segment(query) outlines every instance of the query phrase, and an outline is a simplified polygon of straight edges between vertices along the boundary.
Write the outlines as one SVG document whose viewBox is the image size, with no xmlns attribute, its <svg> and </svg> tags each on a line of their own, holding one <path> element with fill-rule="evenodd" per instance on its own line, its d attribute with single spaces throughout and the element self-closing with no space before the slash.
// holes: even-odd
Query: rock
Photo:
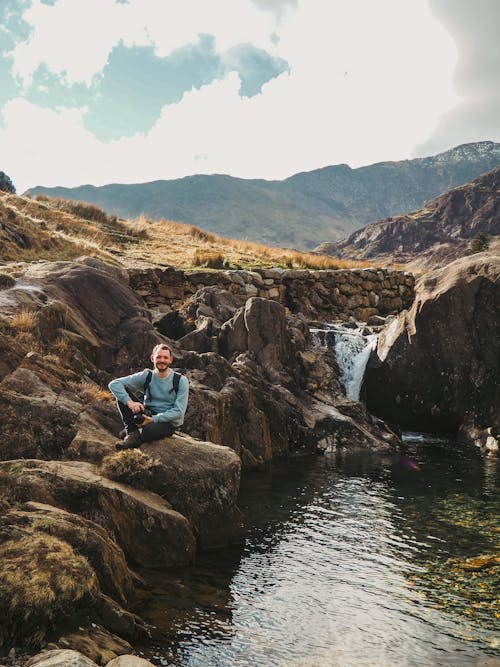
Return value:
<svg viewBox="0 0 500 667">
<path fill-rule="evenodd" d="M 237 311 L 233 318 L 224 324 L 221 329 L 220 340 L 220 349 L 223 356 L 233 361 L 238 354 L 247 352 L 260 366 L 264 374 L 274 383 L 279 383 L 283 369 L 294 375 L 294 351 L 290 334 L 287 330 L 285 310 L 282 305 L 274 301 L 254 297 L 247 300 L 244 308 Z"/>
<path fill-rule="evenodd" d="M 26 664 L 26 667 L 96 667 L 96 663 L 77 651 L 70 649 L 56 649 L 44 651 L 30 658 Z"/>
<path fill-rule="evenodd" d="M 500 566 L 500 554 L 485 554 L 461 560 L 453 559 L 450 561 L 456 568 L 466 570 L 471 572 L 475 572 L 486 569 L 492 569 Z"/>
<path fill-rule="evenodd" d="M 14 385 L 8 381 L 12 379 L 9 375 L 0 385 L 0 459 L 28 457 L 59 458 L 77 434 L 74 425 L 77 418 L 79 408 L 78 404 L 62 400 L 58 402 L 54 393 L 47 387 L 42 388 L 42 383 L 37 382 L 42 392 L 40 396 L 34 395 L 30 396 L 8 389 Z M 21 375 L 25 381 L 30 376 L 35 382 L 33 374 L 19 369 L 14 372 L 17 381 Z M 24 385 L 29 391 L 30 386 L 29 382 Z M 49 400 L 52 392 L 53 400 Z"/>
<path fill-rule="evenodd" d="M 112 660 L 111 662 L 107 663 L 107 667 L 154 667 L 153 663 L 150 662 L 142 658 L 132 655 L 122 655 Z"/>
<path fill-rule="evenodd" d="M 247 296 L 234 294 L 227 290 L 215 285 L 212 285 L 198 290 L 194 295 L 186 300 L 182 307 L 181 312 L 186 322 L 191 328 L 199 326 L 199 317 L 209 317 L 219 326 L 232 317 L 236 310 L 245 304 Z"/>
<path fill-rule="evenodd" d="M 154 493 L 133 488 L 102 477 L 92 464 L 83 462 L 58 462 L 27 460 L 0 463 L 0 471 L 10 474 L 16 498 L 23 500 L 33 500 L 53 505 L 81 515 L 96 520 L 110 532 L 124 551 L 128 559 L 143 566 L 165 567 L 193 562 L 195 550 L 195 539 L 187 519 L 173 509 L 169 503 Z"/>
<path fill-rule="evenodd" d="M 15 194 L 16 190 L 10 177 L 4 172 L 0 170 L 0 191 Z"/>
<path fill-rule="evenodd" d="M 127 654 L 133 649 L 130 643 L 119 637 L 109 632 L 95 623 L 91 623 L 89 628 L 86 629 L 80 628 L 75 632 L 67 634 L 59 638 L 56 643 L 59 648 L 70 648 L 77 651 L 85 656 L 99 665 L 109 664 L 120 655 Z"/>
<path fill-rule="evenodd" d="M 482 429 L 492 428 L 495 433 L 500 433 L 500 395 L 498 379 L 500 375 L 500 257 L 486 257 L 477 255 L 460 260 L 425 275 L 417 283 L 417 294 L 413 307 L 395 319 L 381 332 L 376 353 L 370 361 L 365 380 L 368 408 L 380 417 L 409 429 L 456 432 L 461 425 Z"/>
<path fill-rule="evenodd" d="M 155 327 L 164 335 L 174 340 L 177 340 L 186 334 L 186 330 L 184 322 L 178 311 L 173 311 L 163 316 L 162 318 L 155 322 Z"/>
<path fill-rule="evenodd" d="M 0 273 L 0 290 L 3 290 L 8 289 L 14 286 L 16 282 L 14 278 L 10 275 L 8 274 Z"/>
<path fill-rule="evenodd" d="M 18 302 L 28 299 L 32 309 L 37 310 L 37 327 L 43 344 L 50 344 L 62 336 L 67 338 L 85 358 L 88 369 L 95 372 L 96 367 L 117 371 L 117 367 L 126 370 L 143 363 L 158 340 L 149 316 L 139 296 L 126 284 L 123 272 L 95 259 L 84 258 L 79 262 L 42 262 L 29 265 L 22 277 L 10 291 Z"/>
<path fill-rule="evenodd" d="M 104 528 L 93 521 L 50 505 L 31 501 L 24 504 L 23 509 L 11 509 L 0 517 L 0 525 L 4 535 L 25 535 L 28 540 L 31 535 L 44 533 L 68 543 L 79 554 L 88 560 L 95 572 L 102 591 L 111 596 L 123 605 L 127 605 L 134 595 L 135 576 L 128 568 L 123 552 Z"/>
<path fill-rule="evenodd" d="M 142 445 L 141 450 L 149 460 L 141 466 L 131 463 L 127 468 L 119 466 L 124 457 L 133 458 L 135 453 L 125 452 L 106 459 L 103 464 L 103 470 L 107 475 L 140 488 L 147 488 L 163 497 L 179 512 L 190 520 L 201 547 L 218 546 L 239 541 L 242 534 L 242 516 L 236 505 L 240 479 L 241 461 L 233 450 L 206 442 L 197 441 L 186 435 L 175 435 L 171 437 Z"/>
</svg>

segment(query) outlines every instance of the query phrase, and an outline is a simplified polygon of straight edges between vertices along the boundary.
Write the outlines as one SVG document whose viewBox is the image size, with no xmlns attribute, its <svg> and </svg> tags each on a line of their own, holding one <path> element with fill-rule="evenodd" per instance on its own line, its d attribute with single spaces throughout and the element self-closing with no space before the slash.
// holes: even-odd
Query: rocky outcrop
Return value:
<svg viewBox="0 0 500 667">
<path fill-rule="evenodd" d="M 381 417 L 406 428 L 433 431 L 456 431 L 460 429 L 474 441 L 490 449 L 495 449 L 495 441 L 500 435 L 500 394 L 498 378 L 500 374 L 500 257 L 485 258 L 477 255 L 456 262 L 425 275 L 417 282 L 415 303 L 409 311 L 400 315 L 380 336 L 376 352 L 369 365 L 366 376 L 367 403 L 370 410 Z"/>
<path fill-rule="evenodd" d="M 95 622 L 100 622 L 112 631 L 133 640 L 146 635 L 146 628 L 140 619 L 123 608 L 131 602 L 138 579 L 128 568 L 124 554 L 105 529 L 93 521 L 46 504 L 29 501 L 22 506 L 4 510 L 0 516 L 1 537 L 0 552 L 2 567 L 0 574 L 0 612 L 3 620 L 0 632 L 0 648 L 15 644 L 37 649 L 47 636 L 64 627 L 77 627 L 88 622 L 89 617 Z M 11 499 L 15 495 L 25 462 L 20 462 L 16 470 L 7 476 L 5 466 L 0 473 L 5 486 L 11 487 Z"/>
<path fill-rule="evenodd" d="M 82 652 L 72 649 L 54 649 L 44 651 L 34 656 L 26 663 L 26 667 L 95 667 L 98 665 L 106 664 L 110 667 L 153 667 L 153 663 L 139 657 L 130 654 L 117 656 L 109 660 L 106 659 L 107 656 L 101 652 L 93 659 L 87 657 L 88 651 Z"/>
<path fill-rule="evenodd" d="M 0 170 L 0 191 L 11 193 L 15 194 L 16 190 L 9 176 L 4 172 Z"/>
<path fill-rule="evenodd" d="M 314 344 L 307 323 L 303 317 L 288 315 L 284 307 L 276 302 L 253 296 L 222 325 L 208 318 L 213 332 L 212 345 L 219 351 L 192 356 L 189 352 L 181 353 L 188 366 L 194 366 L 190 372 L 193 388 L 188 415 L 190 433 L 213 442 L 230 445 L 240 456 L 244 466 L 254 466 L 300 448 L 313 451 L 333 445 L 334 440 L 339 446 L 347 445 L 354 423 L 349 417 L 351 402 L 345 398 L 332 352 Z M 365 436 L 358 442 L 384 449 L 390 444 L 395 445 L 398 439 L 365 413 L 359 412 L 360 427 L 365 428 Z"/>
<path fill-rule="evenodd" d="M 98 462 L 113 449 L 113 438 L 108 432 L 119 429 L 112 405 L 89 399 L 78 385 L 82 375 L 98 382 L 110 380 L 110 372 L 117 375 L 144 367 L 153 344 L 161 340 L 140 298 L 128 287 L 126 274 L 99 261 L 86 259 L 76 263 L 41 263 L 28 267 L 6 291 L 8 314 L 23 304 L 33 312 L 33 341 L 59 354 L 59 365 L 55 356 L 29 353 L 0 382 L 1 441 L 3 458 L 83 458 Z M 333 355 L 315 346 L 306 320 L 300 313 L 293 315 L 275 299 L 250 295 L 259 291 L 238 273 L 231 278 L 223 272 L 226 291 L 206 284 L 188 299 L 177 313 L 187 333 L 179 338 L 175 347 L 178 363 L 187 366 L 191 382 L 191 400 L 185 428 L 193 437 L 234 448 L 246 466 L 257 465 L 302 446 L 314 450 L 324 436 L 326 422 L 310 420 L 312 414 L 325 415 L 321 402 L 344 414 L 346 407 Z M 168 276 L 173 291 L 178 289 L 184 274 L 167 269 L 158 277 L 157 293 Z M 356 272 L 345 281 L 344 293 L 354 293 L 363 280 Z M 390 274 L 362 272 L 366 290 L 373 284 L 369 278 L 392 281 Z M 306 283 L 296 282 L 286 294 L 297 294 L 297 304 Z M 377 428 L 367 417 L 359 415 L 377 442 Z M 394 272 L 396 292 L 401 292 L 401 274 Z M 250 278 L 264 287 L 264 278 L 253 273 Z M 317 277 L 309 273 L 303 279 L 315 281 Z M 19 421 L 16 416 L 24 413 L 30 418 Z M 14 442 L 8 435 L 15 430 L 18 434 Z M 346 420 L 336 421 L 341 431 Z M 346 442 L 348 438 L 337 438 L 337 442 Z M 314 402 L 320 409 L 311 409 Z"/>
<path fill-rule="evenodd" d="M 188 520 L 157 494 L 129 487 L 99 475 L 92 464 L 84 462 L 44 461 L 26 460 L 0 463 L 0 471 L 8 473 L 12 483 L 11 495 L 19 501 L 33 500 L 56 506 L 92 519 L 113 535 L 130 562 L 143 566 L 164 567 L 189 563 L 194 560 L 195 540 Z"/>
<path fill-rule="evenodd" d="M 425 204 L 424 208 L 411 214 L 394 216 L 381 221 L 372 223 L 350 235 L 346 240 L 331 244 L 323 244 L 317 251 L 344 258 L 403 264 L 416 268 L 442 266 L 467 254 L 471 238 L 481 233 L 492 239 L 500 237 L 500 166 L 471 182 L 448 191 Z"/>
</svg>

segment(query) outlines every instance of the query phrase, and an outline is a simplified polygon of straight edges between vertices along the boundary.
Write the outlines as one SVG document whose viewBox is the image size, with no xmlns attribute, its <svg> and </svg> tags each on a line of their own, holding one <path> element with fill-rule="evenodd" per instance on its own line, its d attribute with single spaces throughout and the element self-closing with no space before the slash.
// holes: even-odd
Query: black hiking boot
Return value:
<svg viewBox="0 0 500 667">
<path fill-rule="evenodd" d="M 135 430 L 127 435 L 123 440 L 120 440 L 115 443 L 115 449 L 122 450 L 139 447 L 142 443 L 141 442 L 139 430 Z"/>
</svg>

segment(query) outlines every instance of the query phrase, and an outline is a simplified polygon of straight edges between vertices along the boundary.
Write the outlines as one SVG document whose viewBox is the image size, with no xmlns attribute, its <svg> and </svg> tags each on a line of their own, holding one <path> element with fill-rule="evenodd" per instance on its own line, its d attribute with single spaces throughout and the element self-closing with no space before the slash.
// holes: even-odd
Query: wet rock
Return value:
<svg viewBox="0 0 500 667">
<path fill-rule="evenodd" d="M 66 634 L 58 639 L 55 643 L 58 648 L 62 649 L 66 648 L 75 650 L 82 654 L 99 665 L 105 665 L 116 659 L 120 655 L 127 654 L 132 651 L 132 647 L 129 642 L 111 633 L 95 623 L 91 623 L 87 629 L 80 628 L 75 632 Z"/>
</svg>

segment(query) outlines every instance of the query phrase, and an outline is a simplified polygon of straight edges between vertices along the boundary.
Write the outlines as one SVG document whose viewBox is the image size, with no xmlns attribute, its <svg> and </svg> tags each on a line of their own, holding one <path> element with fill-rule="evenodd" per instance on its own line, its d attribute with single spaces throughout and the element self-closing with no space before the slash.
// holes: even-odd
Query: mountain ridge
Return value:
<svg viewBox="0 0 500 667">
<path fill-rule="evenodd" d="M 208 175 L 198 174 L 170 180 L 159 180 L 136 184 L 110 184 L 102 186 L 87 185 L 71 188 L 37 186 L 27 191 L 32 196 L 39 194 L 86 201 L 98 205 L 111 214 L 126 218 L 146 217 L 155 220 L 166 218 L 197 225 L 208 231 L 236 238 L 310 250 L 323 241 L 339 241 L 370 222 L 417 209 L 434 196 L 474 178 L 500 164 L 500 144 L 488 140 L 455 147 L 435 156 L 399 161 L 386 161 L 352 169 L 348 164 L 333 165 L 306 172 L 300 172 L 282 180 L 244 179 L 223 174 Z"/>
<path fill-rule="evenodd" d="M 390 217 L 370 224 L 354 232 L 345 240 L 335 243 L 322 243 L 316 250 L 335 257 L 382 262 L 401 263 L 413 268 L 428 268 L 450 262 L 467 254 L 470 240 L 479 233 L 489 237 L 492 250 L 500 246 L 500 167 L 497 167 L 468 183 L 451 189 L 427 202 L 423 208 L 408 214 Z"/>
</svg>

